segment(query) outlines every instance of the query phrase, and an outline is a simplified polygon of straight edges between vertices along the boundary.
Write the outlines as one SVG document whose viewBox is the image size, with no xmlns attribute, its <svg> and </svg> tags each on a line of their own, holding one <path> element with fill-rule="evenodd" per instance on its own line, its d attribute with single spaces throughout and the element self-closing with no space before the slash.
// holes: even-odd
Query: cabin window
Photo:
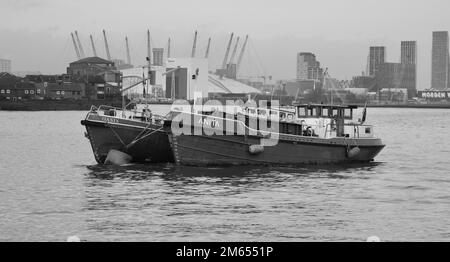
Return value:
<svg viewBox="0 0 450 262">
<path fill-rule="evenodd" d="M 41 92 L 41 90 L 39 89 L 37 89 L 37 94 L 40 94 Z"/>
<path fill-rule="evenodd" d="M 288 114 L 287 117 L 289 120 L 293 120 L 294 116 L 292 114 Z"/>
<path fill-rule="evenodd" d="M 332 116 L 334 117 L 338 117 L 339 116 L 338 111 L 338 109 L 332 109 Z"/>
<path fill-rule="evenodd" d="M 60 95 L 60 91 L 56 91 L 56 95 Z"/>
<path fill-rule="evenodd" d="M 347 108 L 348 109 L 344 109 L 344 117 L 347 118 L 352 118 L 352 110 Z"/>
<path fill-rule="evenodd" d="M 64 95 L 65 93 L 65 91 L 61 91 L 61 95 Z"/>
<path fill-rule="evenodd" d="M 328 117 L 329 115 L 329 109 L 327 108 L 323 108 L 322 111 L 322 116 L 324 117 Z"/>
<path fill-rule="evenodd" d="M 299 107 L 298 110 L 298 115 L 300 116 L 304 116 L 302 117 L 307 116 L 306 108 L 302 107 Z"/>
<path fill-rule="evenodd" d="M 366 127 L 365 130 L 365 134 L 371 134 L 371 128 L 370 127 Z"/>
<path fill-rule="evenodd" d="M 5 92 L 5 90 L 1 89 L 1 94 L 4 94 Z"/>
<path fill-rule="evenodd" d="M 34 90 L 30 90 L 30 94 L 34 94 Z"/>
<path fill-rule="evenodd" d="M 316 111 L 317 109 L 317 117 L 322 117 L 322 109 L 323 111 L 322 107 L 317 107 Z"/>
<path fill-rule="evenodd" d="M 10 90 L 8 88 L 6 91 L 7 94 L 10 94 Z"/>
<path fill-rule="evenodd" d="M 28 94 L 28 90 L 24 90 L 24 93 L 27 94 Z"/>
<path fill-rule="evenodd" d="M 318 113 L 318 109 L 316 108 L 312 108 L 311 112 L 311 116 L 317 117 L 318 115 L 319 117 Z"/>
</svg>

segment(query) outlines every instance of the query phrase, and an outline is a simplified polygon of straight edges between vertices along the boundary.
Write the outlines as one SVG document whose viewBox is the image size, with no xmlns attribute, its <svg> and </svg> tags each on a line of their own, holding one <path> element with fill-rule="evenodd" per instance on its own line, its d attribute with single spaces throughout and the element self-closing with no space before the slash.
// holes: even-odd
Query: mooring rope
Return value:
<svg viewBox="0 0 450 262">
<path fill-rule="evenodd" d="M 146 134 L 138 139 L 136 139 L 131 142 L 128 145 L 124 146 L 128 149 L 135 144 L 140 141 L 148 137 L 153 134 L 162 130 L 164 128 L 162 127 L 159 128 L 151 132 Z"/>
<path fill-rule="evenodd" d="M 113 128 L 109 123 L 106 123 L 106 124 L 111 130 L 116 137 L 121 143 L 122 145 L 126 147 L 125 143 L 123 141 L 120 136 Z"/>
</svg>

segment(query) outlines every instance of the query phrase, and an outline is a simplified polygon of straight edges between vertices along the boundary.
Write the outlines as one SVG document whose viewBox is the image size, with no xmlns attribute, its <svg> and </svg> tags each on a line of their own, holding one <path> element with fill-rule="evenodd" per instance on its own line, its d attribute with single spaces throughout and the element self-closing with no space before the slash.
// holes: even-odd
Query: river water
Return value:
<svg viewBox="0 0 450 262">
<path fill-rule="evenodd" d="M 387 145 L 372 164 L 361 166 L 316 166 L 300 168 L 242 167 L 213 168 L 177 167 L 172 165 L 112 167 L 96 166 L 89 142 L 84 136 L 84 127 L 79 124 L 87 112 L 0 112 L 0 241 L 65 241 L 68 236 L 76 235 L 85 241 L 364 241 L 369 236 L 376 235 L 384 241 L 450 241 L 450 110 L 438 109 L 404 109 L 370 108 L 368 112 L 368 122 L 375 125 L 375 131 Z"/>
</svg>

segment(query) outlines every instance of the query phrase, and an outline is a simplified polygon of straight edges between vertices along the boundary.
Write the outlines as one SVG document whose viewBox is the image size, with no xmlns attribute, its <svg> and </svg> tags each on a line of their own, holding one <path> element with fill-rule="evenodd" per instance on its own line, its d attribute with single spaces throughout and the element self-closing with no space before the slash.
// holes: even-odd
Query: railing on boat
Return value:
<svg viewBox="0 0 450 262">
<path fill-rule="evenodd" d="M 301 134 L 295 134 L 275 132 L 266 130 L 256 129 L 251 127 L 244 122 L 238 119 L 232 119 L 220 117 L 212 115 L 206 115 L 181 111 L 171 111 L 174 112 L 188 114 L 197 116 L 201 118 L 205 117 L 210 119 L 212 122 L 216 121 L 231 122 L 236 123 L 244 129 L 246 134 L 252 132 L 259 135 L 266 136 L 271 133 L 285 135 L 291 135 L 307 137 L 314 137 L 327 139 L 332 138 L 336 138 L 336 125 L 331 124 L 321 125 L 308 124 L 303 126 L 299 124 L 295 121 L 291 122 L 301 127 Z M 344 128 L 345 132 L 343 137 L 348 138 L 373 138 L 373 126 L 369 125 L 365 125 L 358 123 L 345 123 Z M 349 133 L 345 127 L 352 127 L 353 132 Z M 315 130 L 322 129 L 325 127 L 325 132 L 315 132 Z M 238 127 L 233 124 L 234 132 L 238 132 Z M 311 129 L 311 132 L 305 132 L 305 127 Z M 364 133 L 359 132 L 363 128 Z M 283 123 L 281 120 L 279 124 Z M 228 131 L 227 129 L 222 131 Z"/>
<path fill-rule="evenodd" d="M 159 122 L 164 121 L 167 117 L 151 113 L 150 109 L 146 108 L 142 108 L 145 110 L 140 111 L 136 108 L 132 109 L 127 109 L 127 108 L 131 103 L 124 108 L 126 109 L 122 108 L 111 106 L 105 105 L 101 105 L 97 107 L 92 105 L 89 113 L 91 113 L 111 117 L 126 119 L 131 120 L 135 120 L 149 122 Z"/>
</svg>

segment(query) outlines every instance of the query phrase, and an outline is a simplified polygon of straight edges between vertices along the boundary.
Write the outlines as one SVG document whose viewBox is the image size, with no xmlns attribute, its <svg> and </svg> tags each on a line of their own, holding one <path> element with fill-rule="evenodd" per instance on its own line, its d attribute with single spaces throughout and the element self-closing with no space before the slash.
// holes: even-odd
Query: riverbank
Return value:
<svg viewBox="0 0 450 262">
<path fill-rule="evenodd" d="M 0 110 L 9 111 L 86 111 L 90 109 L 93 104 L 95 106 L 106 105 L 117 107 L 122 107 L 122 101 L 114 100 L 33 100 L 11 101 L 4 101 L 0 101 Z M 439 104 L 368 104 L 367 107 L 372 108 L 406 108 L 443 109 L 450 109 L 450 103 L 444 104 Z M 166 101 L 153 102 L 150 104 L 172 104 Z M 364 104 L 355 104 L 360 107 L 364 107 Z"/>
<path fill-rule="evenodd" d="M 367 107 L 374 108 L 422 108 L 427 109 L 425 108 L 434 109 L 440 109 L 438 108 L 446 109 L 450 109 L 450 103 L 446 104 L 377 104 L 367 105 Z M 362 104 L 357 105 L 360 107 L 364 107 L 366 105 Z"/>
<path fill-rule="evenodd" d="M 27 101 L 0 101 L 0 110 L 9 111 L 79 111 L 86 111 L 90 109 L 92 105 L 98 106 L 101 105 L 108 105 L 118 107 L 122 107 L 122 102 L 115 100 L 29 100 Z"/>
</svg>

